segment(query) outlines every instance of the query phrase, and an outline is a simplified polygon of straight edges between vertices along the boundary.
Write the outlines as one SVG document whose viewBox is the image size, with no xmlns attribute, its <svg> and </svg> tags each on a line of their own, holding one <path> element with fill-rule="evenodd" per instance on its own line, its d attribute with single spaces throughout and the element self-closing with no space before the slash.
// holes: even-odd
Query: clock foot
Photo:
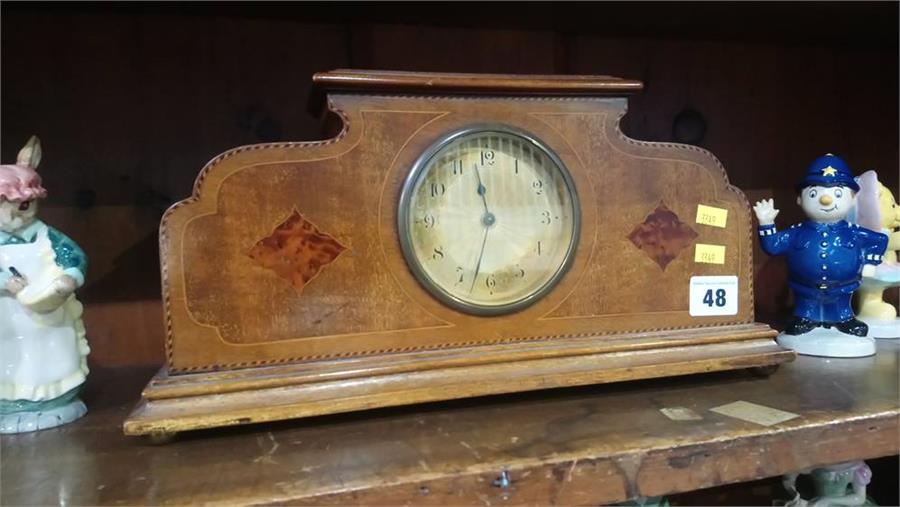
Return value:
<svg viewBox="0 0 900 507">
<path fill-rule="evenodd" d="M 147 438 L 152 445 L 163 445 L 168 444 L 172 442 L 177 438 L 178 432 L 155 431 L 147 435 Z"/>
<path fill-rule="evenodd" d="M 775 373 L 779 369 L 780 364 L 774 364 L 770 365 L 756 367 L 748 368 L 748 370 L 752 375 L 757 377 L 764 378 L 768 377 Z"/>
</svg>

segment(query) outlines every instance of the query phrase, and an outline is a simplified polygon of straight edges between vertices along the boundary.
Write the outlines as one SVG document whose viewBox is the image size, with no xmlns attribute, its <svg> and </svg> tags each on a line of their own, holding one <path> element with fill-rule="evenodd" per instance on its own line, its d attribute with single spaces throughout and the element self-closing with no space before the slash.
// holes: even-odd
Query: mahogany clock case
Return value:
<svg viewBox="0 0 900 507">
<path fill-rule="evenodd" d="M 641 89 L 640 82 L 604 76 L 512 76 L 359 71 L 334 71 L 316 75 L 313 81 L 327 93 L 327 107 L 343 121 L 340 133 L 330 140 L 242 146 L 217 156 L 199 173 L 192 196 L 170 208 L 161 222 L 160 239 L 166 334 L 166 365 L 144 390 L 143 400 L 124 424 L 127 434 L 163 433 L 498 393 L 779 364 L 795 357 L 773 343 L 774 330 L 753 320 L 751 209 L 744 195 L 729 184 L 723 167 L 713 155 L 693 146 L 637 141 L 626 137 L 617 126 L 627 107 L 626 95 Z M 405 260 L 398 234 L 398 199 L 409 172 L 421 155 L 444 135 L 478 124 L 504 125 L 530 135 L 548 147 L 568 169 L 580 202 L 580 235 L 568 270 L 546 295 L 517 312 L 486 316 L 463 312 L 443 303 L 422 287 Z M 689 315 L 688 288 L 692 276 L 732 275 L 738 278 L 736 315 L 699 317 Z M 727 210 L 727 227 L 702 226 L 694 220 L 699 203 Z M 726 249 L 721 265 L 694 262 L 694 244 L 718 244 Z"/>
</svg>

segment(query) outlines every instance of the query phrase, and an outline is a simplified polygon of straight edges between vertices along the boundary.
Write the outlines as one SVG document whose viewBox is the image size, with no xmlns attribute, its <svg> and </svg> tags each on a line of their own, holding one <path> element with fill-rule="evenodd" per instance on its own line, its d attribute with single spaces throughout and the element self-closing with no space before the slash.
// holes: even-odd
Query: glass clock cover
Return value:
<svg viewBox="0 0 900 507">
<path fill-rule="evenodd" d="M 401 195 L 398 221 L 402 249 L 410 268 L 423 286 L 444 303 L 468 313 L 491 315 L 519 310 L 537 301 L 561 278 L 571 261 L 578 238 L 579 224 L 578 200 L 571 177 L 560 159 L 542 143 L 529 134 L 505 126 L 472 128 L 450 134 L 436 143 L 419 158 L 406 180 Z"/>
</svg>

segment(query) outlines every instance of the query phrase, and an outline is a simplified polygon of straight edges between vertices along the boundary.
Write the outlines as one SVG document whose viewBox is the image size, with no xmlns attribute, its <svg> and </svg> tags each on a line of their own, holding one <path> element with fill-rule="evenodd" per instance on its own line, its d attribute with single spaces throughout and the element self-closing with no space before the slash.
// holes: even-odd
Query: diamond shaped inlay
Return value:
<svg viewBox="0 0 900 507">
<path fill-rule="evenodd" d="M 262 267 L 272 270 L 279 276 L 289 281 L 299 291 L 320 272 L 322 268 L 335 260 L 346 248 L 330 235 L 321 231 L 296 210 L 268 236 L 260 240 L 248 253 L 249 257 Z"/>
<path fill-rule="evenodd" d="M 683 250 L 691 245 L 698 234 L 679 219 L 677 215 L 669 209 L 661 202 L 657 208 L 647 216 L 643 223 L 637 225 L 628 236 L 632 243 L 643 251 L 663 269 Z"/>
</svg>

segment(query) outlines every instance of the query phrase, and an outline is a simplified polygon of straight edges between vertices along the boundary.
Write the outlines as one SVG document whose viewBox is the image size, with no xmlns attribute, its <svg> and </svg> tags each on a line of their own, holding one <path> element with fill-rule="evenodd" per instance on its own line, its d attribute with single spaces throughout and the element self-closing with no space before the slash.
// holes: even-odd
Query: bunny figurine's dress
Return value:
<svg viewBox="0 0 900 507">
<path fill-rule="evenodd" d="M 78 287 L 83 284 L 87 257 L 71 239 L 40 221 L 36 221 L 16 235 L 0 231 L 0 287 L 16 272 L 29 281 L 27 287 L 16 295 L 0 289 L 0 433 L 14 433 L 47 428 L 66 423 L 83 415 L 87 409 L 76 396 L 88 373 L 86 358 L 89 351 L 82 321 L 82 306 L 72 293 L 60 298 L 54 290 L 54 281 L 63 275 L 70 275 Z"/>
</svg>

